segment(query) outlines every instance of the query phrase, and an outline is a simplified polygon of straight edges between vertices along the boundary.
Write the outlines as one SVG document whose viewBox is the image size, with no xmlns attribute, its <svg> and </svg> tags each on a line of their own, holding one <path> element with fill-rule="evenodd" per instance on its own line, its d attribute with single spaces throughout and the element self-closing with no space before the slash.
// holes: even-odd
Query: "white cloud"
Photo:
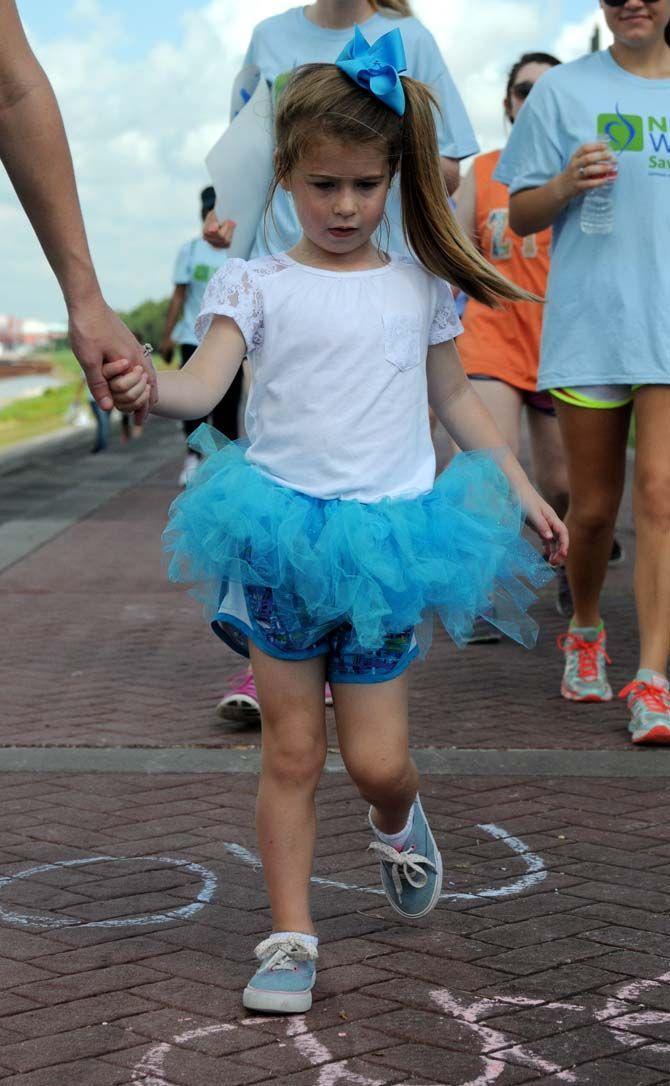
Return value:
<svg viewBox="0 0 670 1086">
<path fill-rule="evenodd" d="M 568 24 L 562 29 L 557 41 L 557 48 L 560 52 L 560 57 L 566 61 L 575 59 L 585 52 L 585 43 L 589 43 L 596 26 L 598 27 L 600 36 L 600 48 L 608 47 L 612 43 L 613 39 L 601 10 L 599 10 L 580 21 Z"/>
<path fill-rule="evenodd" d="M 127 308 L 146 298 L 167 294 L 176 247 L 198 229 L 198 189 L 208 182 L 203 160 L 226 120 L 231 87 L 256 21 L 283 10 L 292 0 L 254 0 L 253 5 L 235 0 L 210 0 L 204 7 L 183 12 L 181 40 L 174 44 L 160 39 L 160 26 L 141 59 L 124 59 L 120 19 L 98 0 L 75 0 L 59 38 L 41 42 L 33 33 L 32 43 L 55 88 L 68 129 L 86 221 L 98 271 L 109 302 Z M 548 49 L 567 59 L 586 50 L 593 20 L 560 27 L 560 0 L 477 0 L 473 19 L 473 0 L 415 0 L 415 11 L 432 30 L 462 94 L 483 147 L 500 144 L 504 137 L 501 102 L 507 70 L 523 50 Z M 63 308 L 57 287 L 23 216 L 7 213 L 15 201 L 7 179 L 0 175 L 0 207 L 5 258 L 11 260 L 12 277 L 0 297 L 0 309 L 52 319 L 62 317 Z"/>
</svg>

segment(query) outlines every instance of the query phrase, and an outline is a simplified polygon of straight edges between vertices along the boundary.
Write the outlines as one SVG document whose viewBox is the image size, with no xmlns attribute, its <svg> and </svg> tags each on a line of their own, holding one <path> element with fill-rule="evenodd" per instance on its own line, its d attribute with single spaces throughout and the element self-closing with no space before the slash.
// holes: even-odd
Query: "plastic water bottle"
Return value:
<svg viewBox="0 0 670 1086">
<path fill-rule="evenodd" d="M 588 190 L 583 197 L 580 219 L 581 232 L 588 235 L 607 235 L 612 232 L 614 223 L 614 179 L 601 187 Z M 601 136 L 598 141 L 603 141 Z"/>
</svg>

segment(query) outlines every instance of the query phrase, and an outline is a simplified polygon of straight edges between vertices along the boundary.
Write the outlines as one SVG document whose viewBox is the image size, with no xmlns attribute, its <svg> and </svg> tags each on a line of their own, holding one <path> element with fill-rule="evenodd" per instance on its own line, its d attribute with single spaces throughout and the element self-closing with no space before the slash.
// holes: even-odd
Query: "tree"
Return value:
<svg viewBox="0 0 670 1086">
<path fill-rule="evenodd" d="M 169 301 L 169 296 L 158 301 L 146 300 L 132 310 L 120 313 L 121 318 L 142 343 L 152 343 L 156 348 L 162 337 Z"/>
</svg>

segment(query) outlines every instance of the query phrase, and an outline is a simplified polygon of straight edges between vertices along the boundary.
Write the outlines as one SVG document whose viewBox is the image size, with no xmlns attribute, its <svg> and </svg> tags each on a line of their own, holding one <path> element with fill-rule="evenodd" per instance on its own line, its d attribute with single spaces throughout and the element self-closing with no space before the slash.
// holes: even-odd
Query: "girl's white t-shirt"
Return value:
<svg viewBox="0 0 670 1086">
<path fill-rule="evenodd" d="M 409 257 L 392 254 L 388 265 L 373 270 L 337 272 L 300 264 L 285 254 L 248 261 L 232 258 L 210 279 L 195 327 L 199 338 L 203 337 L 215 315 L 233 318 L 245 339 L 251 370 L 251 386 L 244 420 L 249 443 L 246 458 L 279 484 L 322 499 L 340 498 L 372 503 L 386 497 L 414 497 L 433 488 L 435 461 L 428 416 L 426 361 L 428 346 L 450 340 L 462 331 L 449 286 Z"/>
</svg>

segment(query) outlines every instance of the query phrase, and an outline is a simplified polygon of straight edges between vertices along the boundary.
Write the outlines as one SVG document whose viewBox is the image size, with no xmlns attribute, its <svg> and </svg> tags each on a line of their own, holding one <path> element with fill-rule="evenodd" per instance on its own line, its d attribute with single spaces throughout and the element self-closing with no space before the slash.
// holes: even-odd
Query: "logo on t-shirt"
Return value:
<svg viewBox="0 0 670 1086">
<path fill-rule="evenodd" d="M 648 152 L 648 172 L 655 176 L 670 176 L 670 116 L 649 116 L 645 118 L 638 115 L 623 113 L 617 104 L 615 113 L 602 113 L 597 116 L 597 133 L 600 138 L 609 143 L 612 149 L 617 155 L 626 152 Z"/>
<path fill-rule="evenodd" d="M 215 268 L 204 264 L 199 264 L 194 267 L 192 277 L 194 281 L 207 283 L 214 273 Z"/>
<path fill-rule="evenodd" d="M 625 114 L 621 113 L 617 104 L 617 112 L 613 114 L 603 113 L 598 116 L 597 132 L 598 136 L 610 143 L 613 151 L 620 153 L 627 151 L 644 151 L 644 125 L 642 116 Z"/>
</svg>

